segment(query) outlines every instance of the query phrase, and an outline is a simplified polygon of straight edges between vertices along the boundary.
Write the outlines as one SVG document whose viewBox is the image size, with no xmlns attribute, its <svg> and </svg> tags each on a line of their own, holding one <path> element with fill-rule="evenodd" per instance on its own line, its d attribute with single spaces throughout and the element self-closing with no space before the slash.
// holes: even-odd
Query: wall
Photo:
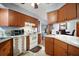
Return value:
<svg viewBox="0 0 79 59">
<path fill-rule="evenodd" d="M 78 19 L 74 19 L 70 21 L 66 21 L 67 25 L 67 31 L 71 32 L 70 33 L 70 35 L 75 28 L 76 31 L 76 22 L 79 22 L 79 20 Z M 53 24 L 52 29 L 52 34 L 56 34 L 56 31 L 60 30 L 59 29 L 59 24 L 61 23 L 55 23 L 57 24 Z M 76 32 L 75 30 L 75 34 L 76 36 Z"/>
<path fill-rule="evenodd" d="M 70 32 L 71 34 L 74 29 L 76 30 L 76 22 L 79 22 L 79 20 L 78 19 L 74 19 L 74 20 L 67 22 L 67 30 L 71 31 Z M 75 34 L 76 36 L 76 32 L 75 30 Z"/>
<path fill-rule="evenodd" d="M 7 8 L 1 4 L 0 3 L 0 8 Z"/>
<path fill-rule="evenodd" d="M 56 31 L 59 31 L 59 24 L 57 23 L 55 24 L 53 24 L 52 29 L 52 34 L 56 34 Z"/>
<path fill-rule="evenodd" d="M 46 34 L 45 31 L 47 25 L 41 24 L 41 32 L 43 36 Z"/>
</svg>

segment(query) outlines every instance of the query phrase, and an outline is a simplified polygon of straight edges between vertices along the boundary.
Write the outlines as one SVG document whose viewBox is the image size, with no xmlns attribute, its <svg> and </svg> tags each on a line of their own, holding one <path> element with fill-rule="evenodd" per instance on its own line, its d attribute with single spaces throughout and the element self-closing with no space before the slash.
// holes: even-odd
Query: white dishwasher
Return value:
<svg viewBox="0 0 79 59">
<path fill-rule="evenodd" d="M 26 41 L 25 37 L 21 36 L 22 37 L 17 37 L 13 39 L 13 55 L 16 56 L 22 53 L 25 53 L 26 49 Z"/>
</svg>

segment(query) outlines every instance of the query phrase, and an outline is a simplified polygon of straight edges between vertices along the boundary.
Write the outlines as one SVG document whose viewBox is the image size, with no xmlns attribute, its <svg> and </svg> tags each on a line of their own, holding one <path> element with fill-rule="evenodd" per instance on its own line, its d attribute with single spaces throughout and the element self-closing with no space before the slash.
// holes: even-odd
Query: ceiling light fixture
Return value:
<svg viewBox="0 0 79 59">
<path fill-rule="evenodd" d="M 36 10 L 38 7 L 39 3 L 31 3 L 31 6 L 35 8 Z"/>
</svg>

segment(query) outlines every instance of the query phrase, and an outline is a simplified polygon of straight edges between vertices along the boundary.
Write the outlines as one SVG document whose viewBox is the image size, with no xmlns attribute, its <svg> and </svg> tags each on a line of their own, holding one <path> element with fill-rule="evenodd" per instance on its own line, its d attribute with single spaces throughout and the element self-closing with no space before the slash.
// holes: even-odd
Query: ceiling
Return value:
<svg viewBox="0 0 79 59">
<path fill-rule="evenodd" d="M 18 5 L 22 7 L 27 10 L 28 10 L 33 13 L 37 15 L 45 20 L 47 20 L 47 12 L 53 11 L 58 9 L 64 5 L 64 3 L 41 3 L 38 5 L 38 9 L 35 9 L 32 5 L 31 7 L 31 3 L 27 3 L 23 4 L 15 4 Z"/>
<path fill-rule="evenodd" d="M 11 9 L 18 11 L 25 14 L 30 15 L 34 17 L 39 19 L 40 20 L 42 24 L 47 24 L 47 12 L 53 11 L 58 9 L 62 7 L 65 3 L 41 3 L 38 5 L 38 9 L 34 9 L 32 5 L 31 7 L 31 3 L 23 3 L 25 4 L 17 3 L 3 3 L 4 6 Z"/>
</svg>

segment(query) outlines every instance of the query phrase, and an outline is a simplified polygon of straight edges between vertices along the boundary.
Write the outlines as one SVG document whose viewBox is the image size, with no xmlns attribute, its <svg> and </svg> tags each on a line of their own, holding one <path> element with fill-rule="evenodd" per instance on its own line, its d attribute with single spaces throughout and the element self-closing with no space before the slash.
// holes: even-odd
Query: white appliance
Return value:
<svg viewBox="0 0 79 59">
<path fill-rule="evenodd" d="M 33 31 L 30 36 L 30 49 L 31 49 L 37 46 L 38 44 L 38 37 L 37 28 L 33 28 Z"/>
<path fill-rule="evenodd" d="M 30 37 L 30 49 L 31 49 L 38 45 L 38 37 L 37 28 L 31 27 L 35 25 L 32 23 L 25 23 L 24 32 L 25 30 L 25 35 L 29 35 Z"/>
<path fill-rule="evenodd" d="M 22 36 L 23 37 L 17 37 L 13 39 L 13 55 L 16 56 L 22 53 L 25 53 L 26 51 L 26 37 Z"/>
</svg>

